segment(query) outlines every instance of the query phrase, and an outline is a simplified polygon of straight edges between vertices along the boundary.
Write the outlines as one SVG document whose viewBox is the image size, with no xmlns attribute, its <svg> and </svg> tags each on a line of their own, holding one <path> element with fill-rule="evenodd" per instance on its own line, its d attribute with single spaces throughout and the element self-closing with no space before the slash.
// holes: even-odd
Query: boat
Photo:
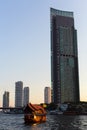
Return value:
<svg viewBox="0 0 87 130">
<path fill-rule="evenodd" d="M 62 115 L 79 115 L 77 111 L 66 111 L 62 113 L 64 114 Z"/>
<path fill-rule="evenodd" d="M 63 112 L 58 110 L 53 110 L 48 113 L 51 115 L 59 115 L 63 114 Z"/>
<path fill-rule="evenodd" d="M 46 112 L 42 106 L 34 104 L 28 103 L 24 110 L 24 119 L 25 123 L 39 123 L 47 121 L 46 120 Z"/>
</svg>

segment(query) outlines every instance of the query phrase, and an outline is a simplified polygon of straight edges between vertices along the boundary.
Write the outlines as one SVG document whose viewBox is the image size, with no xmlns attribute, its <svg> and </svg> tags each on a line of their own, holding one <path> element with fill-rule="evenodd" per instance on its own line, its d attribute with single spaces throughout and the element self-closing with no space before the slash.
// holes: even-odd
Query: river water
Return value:
<svg viewBox="0 0 87 130">
<path fill-rule="evenodd" d="M 68 115 L 70 116 L 62 115 L 47 115 L 47 119 L 45 123 L 37 124 L 32 124 L 26 125 L 24 122 L 24 115 L 20 114 L 2 114 L 4 113 L 0 114 L 0 130 L 87 130 L 87 116 L 72 116 Z"/>
</svg>

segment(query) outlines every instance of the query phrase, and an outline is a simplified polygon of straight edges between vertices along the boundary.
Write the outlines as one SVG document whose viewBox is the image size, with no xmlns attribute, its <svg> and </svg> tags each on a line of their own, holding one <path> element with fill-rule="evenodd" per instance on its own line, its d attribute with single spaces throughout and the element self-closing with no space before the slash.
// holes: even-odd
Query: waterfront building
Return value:
<svg viewBox="0 0 87 130">
<path fill-rule="evenodd" d="M 6 107 L 8 108 L 9 106 L 9 92 L 7 91 L 5 91 L 3 95 L 3 108 L 7 108 Z"/>
<path fill-rule="evenodd" d="M 44 92 L 44 103 L 48 103 L 47 104 L 51 103 L 51 88 L 49 87 L 45 87 Z"/>
<path fill-rule="evenodd" d="M 29 102 L 29 87 L 24 87 L 24 106 L 26 106 Z"/>
<path fill-rule="evenodd" d="M 79 102 L 79 79 L 78 64 L 78 60 L 77 43 L 77 31 L 74 26 L 74 19 L 73 12 L 57 10 L 52 8 L 50 9 L 51 17 L 51 76 L 52 94 L 52 102 L 57 103 L 55 104 L 66 102 Z"/>
<path fill-rule="evenodd" d="M 21 81 L 19 81 L 15 83 L 15 107 L 22 107 L 23 105 L 23 82 Z"/>
</svg>

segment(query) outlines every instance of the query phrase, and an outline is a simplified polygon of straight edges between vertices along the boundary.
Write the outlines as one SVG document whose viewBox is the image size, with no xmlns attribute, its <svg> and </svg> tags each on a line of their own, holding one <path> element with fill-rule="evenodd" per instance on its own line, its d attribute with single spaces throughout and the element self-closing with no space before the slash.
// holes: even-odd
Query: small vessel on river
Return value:
<svg viewBox="0 0 87 130">
<path fill-rule="evenodd" d="M 24 119 L 25 123 L 34 123 L 45 122 L 46 120 L 46 112 L 42 106 L 34 104 L 29 103 L 29 105 L 28 103 L 24 110 Z"/>
</svg>

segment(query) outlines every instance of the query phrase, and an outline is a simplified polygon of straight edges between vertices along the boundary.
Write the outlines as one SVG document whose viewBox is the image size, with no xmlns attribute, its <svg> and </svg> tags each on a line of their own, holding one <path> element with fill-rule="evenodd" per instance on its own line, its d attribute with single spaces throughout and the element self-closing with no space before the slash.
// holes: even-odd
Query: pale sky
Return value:
<svg viewBox="0 0 87 130">
<path fill-rule="evenodd" d="M 29 86 L 30 90 L 30 102 L 35 103 L 40 103 L 44 102 L 44 87 L 48 86 L 51 87 L 51 78 L 50 73 L 51 75 L 50 62 L 51 64 L 50 57 L 50 7 L 52 7 L 56 9 L 67 11 L 73 11 L 74 13 L 74 17 L 75 27 L 77 30 L 78 42 L 78 46 L 79 68 L 79 72 L 80 94 L 80 99 L 83 101 L 87 101 L 87 62 L 86 58 L 87 54 L 87 6 L 87 0 L 33 0 L 3 0 L 1 1 L 0 2 L 0 61 L 0 106 L 2 106 L 2 98 L 4 91 L 9 91 L 10 93 L 10 106 L 14 105 L 15 86 L 15 82 L 18 81 L 23 81 L 25 88 L 25 86 Z"/>
</svg>

